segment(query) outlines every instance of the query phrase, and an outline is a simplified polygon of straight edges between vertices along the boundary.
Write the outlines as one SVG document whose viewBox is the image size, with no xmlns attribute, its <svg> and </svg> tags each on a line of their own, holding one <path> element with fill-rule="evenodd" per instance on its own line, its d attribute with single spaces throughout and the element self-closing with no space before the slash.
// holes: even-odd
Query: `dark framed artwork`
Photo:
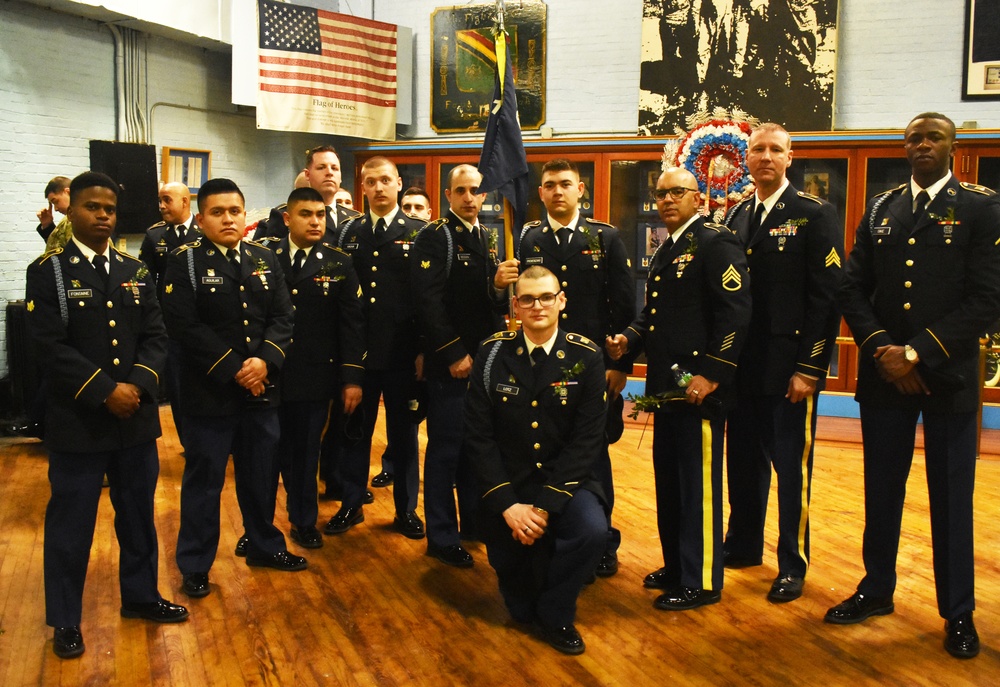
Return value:
<svg viewBox="0 0 1000 687">
<path fill-rule="evenodd" d="M 432 14 L 431 23 L 433 46 L 431 53 L 431 126 L 437 133 L 484 131 L 492 102 L 496 65 L 492 30 L 495 20 L 496 4 L 436 8 Z M 509 36 L 508 49 L 514 72 L 521 129 L 537 131 L 545 121 L 545 36 L 546 6 L 543 2 L 527 0 L 521 3 L 508 3 L 505 24 Z"/>
<path fill-rule="evenodd" d="M 966 0 L 966 13 L 963 70 L 963 100 L 993 100 L 1000 99 L 1000 0 Z"/>
<path fill-rule="evenodd" d="M 641 73 L 638 129 L 640 135 L 674 135 L 677 129 L 688 129 L 687 118 L 696 113 L 710 113 L 717 108 L 744 112 L 762 121 L 773 121 L 792 131 L 832 131 L 834 90 L 836 71 L 838 0 L 756 0 L 742 3 L 731 0 L 643 0 Z"/>
<path fill-rule="evenodd" d="M 196 195 L 201 186 L 211 177 L 211 151 L 205 150 L 175 148 L 164 146 L 162 153 L 162 179 L 163 183 L 172 182 L 180 182 L 187 185 L 191 194 Z"/>
</svg>

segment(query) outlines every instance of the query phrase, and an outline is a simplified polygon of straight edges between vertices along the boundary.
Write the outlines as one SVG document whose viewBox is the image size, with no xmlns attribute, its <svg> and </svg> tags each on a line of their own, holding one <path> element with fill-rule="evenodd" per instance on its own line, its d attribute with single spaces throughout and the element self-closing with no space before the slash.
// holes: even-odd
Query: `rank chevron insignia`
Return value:
<svg viewBox="0 0 1000 687">
<path fill-rule="evenodd" d="M 722 275 L 722 285 L 725 290 L 730 291 L 738 291 L 742 285 L 742 278 L 739 272 L 732 263 Z"/>
<path fill-rule="evenodd" d="M 819 341 L 815 343 L 812 350 L 811 357 L 815 357 L 819 356 L 822 352 L 825 346 L 825 339 Z"/>
<path fill-rule="evenodd" d="M 839 268 L 841 267 L 841 259 L 833 246 L 825 259 L 825 266 L 828 267 L 835 265 Z"/>
<path fill-rule="evenodd" d="M 720 347 L 720 351 L 724 351 L 730 348 L 734 342 L 735 336 L 735 332 L 732 332 L 725 337 Z"/>
</svg>

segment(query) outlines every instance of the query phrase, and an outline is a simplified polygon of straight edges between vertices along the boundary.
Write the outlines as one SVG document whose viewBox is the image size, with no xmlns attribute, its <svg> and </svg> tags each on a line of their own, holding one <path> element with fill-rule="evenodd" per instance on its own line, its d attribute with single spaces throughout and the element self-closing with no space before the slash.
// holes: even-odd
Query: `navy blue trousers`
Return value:
<svg viewBox="0 0 1000 687">
<path fill-rule="evenodd" d="M 317 471 L 323 431 L 328 416 L 329 400 L 317 401 L 284 402 L 279 409 L 281 433 L 273 485 L 273 491 L 276 497 L 278 473 L 280 473 L 287 497 L 286 504 L 289 520 L 295 528 L 315 527 L 318 516 L 318 499 Z"/>
<path fill-rule="evenodd" d="M 90 453 L 50 452 L 48 473 L 52 493 L 45 514 L 44 557 L 44 578 L 47 624 L 56 628 L 80 625 L 82 612 L 82 599 L 104 476 L 108 477 L 110 498 L 115 511 L 114 526 L 119 545 L 119 579 L 122 603 L 150 603 L 160 599 L 157 586 L 158 547 L 153 515 L 153 503 L 159 468 L 155 440 L 116 451 Z"/>
</svg>

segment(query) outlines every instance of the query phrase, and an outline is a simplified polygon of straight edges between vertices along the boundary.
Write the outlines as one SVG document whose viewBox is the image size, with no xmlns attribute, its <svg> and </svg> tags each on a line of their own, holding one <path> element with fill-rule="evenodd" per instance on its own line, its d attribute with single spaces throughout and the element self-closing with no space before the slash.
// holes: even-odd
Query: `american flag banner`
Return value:
<svg viewBox="0 0 1000 687">
<path fill-rule="evenodd" d="M 259 83 L 257 105 L 257 128 L 342 135 L 377 140 L 394 140 L 396 119 L 396 25 L 291 4 L 261 0 L 258 4 L 259 56 Z"/>
</svg>

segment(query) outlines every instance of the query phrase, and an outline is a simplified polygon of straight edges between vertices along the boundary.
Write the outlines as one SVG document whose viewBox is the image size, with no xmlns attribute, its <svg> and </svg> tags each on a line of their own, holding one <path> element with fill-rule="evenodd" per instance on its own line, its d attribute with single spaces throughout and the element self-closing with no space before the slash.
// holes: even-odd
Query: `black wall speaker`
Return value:
<svg viewBox="0 0 1000 687">
<path fill-rule="evenodd" d="M 158 180 L 155 149 L 153 145 L 90 140 L 90 160 L 91 170 L 107 174 L 121 186 L 118 201 L 118 213 L 116 235 L 144 232 L 151 225 L 161 220 L 158 208 Z"/>
</svg>

